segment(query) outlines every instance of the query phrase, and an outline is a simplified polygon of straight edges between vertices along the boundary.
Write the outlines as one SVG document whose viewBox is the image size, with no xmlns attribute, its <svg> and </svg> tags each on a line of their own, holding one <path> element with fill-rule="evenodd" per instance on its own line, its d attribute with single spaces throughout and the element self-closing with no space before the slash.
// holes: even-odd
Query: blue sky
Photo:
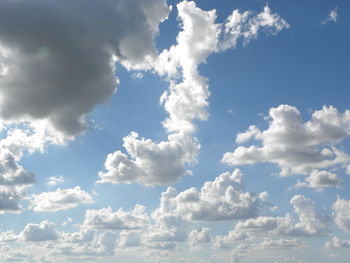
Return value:
<svg viewBox="0 0 350 263">
<path fill-rule="evenodd" d="M 194 263 L 219 262 L 327 262 L 346 263 L 350 245 L 350 151 L 349 66 L 348 36 L 350 4 L 344 1 L 225 1 L 123 0 L 87 1 L 1 0 L 0 5 L 0 117 L 1 125 L 0 158 L 0 262 L 163 262 L 190 262 Z"/>
</svg>

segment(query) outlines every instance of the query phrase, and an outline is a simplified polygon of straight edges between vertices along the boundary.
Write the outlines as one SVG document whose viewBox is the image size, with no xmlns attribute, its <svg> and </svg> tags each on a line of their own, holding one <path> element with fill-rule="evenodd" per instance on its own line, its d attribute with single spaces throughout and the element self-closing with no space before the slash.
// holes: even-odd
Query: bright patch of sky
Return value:
<svg viewBox="0 0 350 263">
<path fill-rule="evenodd" d="M 0 262 L 61 263 L 76 261 L 91 262 L 168 262 L 172 263 L 259 262 L 347 262 L 350 245 L 350 134 L 349 75 L 350 39 L 348 35 L 350 4 L 344 1 L 254 1 L 96 0 L 58 1 L 34 0 L 1 0 L 0 8 Z"/>
</svg>

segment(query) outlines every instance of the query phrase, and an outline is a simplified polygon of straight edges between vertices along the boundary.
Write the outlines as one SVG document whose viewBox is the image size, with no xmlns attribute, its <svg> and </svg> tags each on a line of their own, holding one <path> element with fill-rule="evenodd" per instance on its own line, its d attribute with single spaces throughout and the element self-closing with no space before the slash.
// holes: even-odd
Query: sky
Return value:
<svg viewBox="0 0 350 263">
<path fill-rule="evenodd" d="M 77 262 L 184 263 L 214 263 L 218 262 L 267 263 L 275 262 L 298 263 L 347 263 L 350 246 L 350 159 L 349 52 L 350 2 L 342 0 L 317 1 L 261 0 L 210 1 L 146 0 L 0 0 L 0 262 L 53 263 Z"/>
</svg>

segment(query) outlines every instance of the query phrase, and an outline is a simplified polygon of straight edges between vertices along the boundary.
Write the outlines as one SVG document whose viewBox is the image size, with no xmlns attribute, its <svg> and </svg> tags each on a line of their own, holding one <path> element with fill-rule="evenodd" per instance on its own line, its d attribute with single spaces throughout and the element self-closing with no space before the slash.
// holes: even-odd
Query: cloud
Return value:
<svg viewBox="0 0 350 263">
<path fill-rule="evenodd" d="M 270 34 L 274 35 L 281 31 L 281 30 L 289 28 L 289 24 L 285 20 L 275 13 L 271 13 L 271 9 L 266 5 L 264 8 L 264 10 L 256 15 L 252 11 L 247 11 L 240 14 L 239 10 L 234 10 L 231 15 L 227 19 L 225 25 L 224 23 L 223 38 L 219 44 L 219 50 L 223 51 L 236 46 L 239 39 L 241 38 L 245 44 L 249 43 L 252 39 L 256 39 L 260 31 Z"/>
<path fill-rule="evenodd" d="M 189 235 L 189 242 L 192 250 L 197 250 L 200 248 L 200 244 L 204 244 L 209 243 L 211 242 L 211 238 L 210 231 L 208 228 L 199 228 L 191 231 Z"/>
<path fill-rule="evenodd" d="M 284 216 L 260 216 L 239 221 L 235 224 L 234 229 L 230 231 L 227 235 L 218 235 L 213 238 L 213 248 L 231 248 L 233 244 L 238 243 L 245 244 L 257 239 L 264 238 L 265 245 L 270 248 L 281 248 L 290 246 L 299 246 L 303 243 L 294 239 L 284 242 L 286 237 L 306 237 L 325 236 L 329 231 L 328 227 L 331 221 L 331 217 L 323 209 L 319 209 L 313 201 L 301 195 L 295 195 L 290 201 L 294 208 L 294 212 L 297 216 L 299 220 L 295 220 L 289 212 Z M 276 238 L 280 238 L 277 243 L 271 238 Z M 293 241 L 290 245 L 289 241 Z"/>
<path fill-rule="evenodd" d="M 52 176 L 46 179 L 47 181 L 47 185 L 50 186 L 56 186 L 63 183 L 65 180 L 63 176 Z"/>
<path fill-rule="evenodd" d="M 195 164 L 200 146 L 193 134 L 197 131 L 196 120 L 205 121 L 208 116 L 207 108 L 209 104 L 208 100 L 210 93 L 207 79 L 199 74 L 199 65 L 205 63 L 209 55 L 236 46 L 231 44 L 223 49 L 221 42 L 227 41 L 228 35 L 233 34 L 233 29 L 228 29 L 230 22 L 226 22 L 227 32 L 223 33 L 223 25 L 215 22 L 217 17 L 215 10 L 205 11 L 197 7 L 194 1 L 184 1 L 177 4 L 177 8 L 181 29 L 176 39 L 176 43 L 169 48 L 162 51 L 154 62 L 152 70 L 169 81 L 169 89 L 162 94 L 160 101 L 168 115 L 162 123 L 168 134 L 168 140 L 155 143 L 148 139 L 141 138 L 134 132 L 124 138 L 124 147 L 127 154 L 117 151 L 108 155 L 105 164 L 106 172 L 99 172 L 100 182 L 120 183 L 124 182 L 128 183 L 135 182 L 147 185 L 168 185 L 176 182 L 183 176 L 189 173 L 188 169 Z M 262 13 L 236 23 L 248 23 L 250 29 L 255 31 L 251 34 L 240 32 L 236 37 L 250 39 L 257 36 L 258 31 L 263 28 L 268 28 L 275 33 L 287 27 L 287 23 L 276 14 L 272 14 L 267 6 Z"/>
<path fill-rule="evenodd" d="M 336 201 L 334 202 L 332 206 L 334 218 L 334 220 L 337 226 L 341 229 L 349 233 L 350 233 L 350 200 L 346 200 L 342 199 L 338 196 Z"/>
<path fill-rule="evenodd" d="M 261 193 L 260 195 L 256 195 L 245 190 L 245 187 L 242 181 L 242 173 L 237 169 L 232 173 L 226 172 L 217 177 L 214 181 L 207 181 L 200 190 L 193 187 L 177 194 L 176 190 L 172 188 L 168 188 L 167 192 L 163 193 L 162 196 L 160 210 L 169 212 L 171 211 L 175 214 L 179 215 L 185 219 L 191 221 L 217 221 L 249 218 L 257 216 L 260 208 L 266 204 L 266 193 Z"/>
<path fill-rule="evenodd" d="M 136 182 L 147 185 L 161 185 L 174 183 L 183 175 L 188 173 L 185 167 L 187 163 L 195 163 L 197 153 L 199 146 L 196 140 L 191 136 L 184 134 L 173 134 L 169 136 L 169 141 L 165 142 L 163 141 L 157 144 L 148 139 L 143 138 L 139 139 L 137 133 L 133 132 L 123 139 L 124 143 L 123 145 L 131 158 L 131 161 L 128 156 L 120 151 L 117 151 L 108 155 L 105 164 L 106 172 L 98 172 L 101 179 L 97 182 L 104 183 L 109 182 L 114 183 L 118 183 L 122 182 L 127 183 Z"/>
<path fill-rule="evenodd" d="M 42 211 L 52 212 L 69 209 L 77 206 L 81 204 L 87 204 L 92 203 L 92 197 L 88 193 L 84 191 L 78 186 L 74 188 L 68 189 L 62 189 L 58 188 L 55 192 L 44 192 L 40 194 L 31 196 L 29 207 L 31 210 L 39 212 L 37 211 L 44 212 Z"/>
<path fill-rule="evenodd" d="M 68 135 L 74 135 L 84 130 L 86 125 L 84 118 L 96 105 L 106 102 L 116 90 L 118 80 L 115 76 L 114 63 L 116 59 L 127 66 L 145 67 L 158 55 L 154 45 L 154 39 L 158 32 L 158 26 L 160 22 L 166 19 L 170 10 L 165 0 L 152 0 L 147 2 L 140 0 L 127 1 L 123 0 L 83 1 L 71 1 L 67 0 L 56 2 L 40 0 L 19 1 L 5 0 L 0 3 L 0 15 L 2 19 L 0 27 L 0 65 L 1 109 L 0 114 L 3 119 L 14 121 L 20 121 L 24 119 L 47 119 L 58 130 Z"/>
<path fill-rule="evenodd" d="M 297 108 L 287 105 L 281 105 L 276 108 L 270 108 L 269 115 L 270 120 L 268 129 L 262 131 L 252 125 L 246 132 L 238 134 L 236 140 L 237 143 L 242 143 L 253 138 L 261 142 L 261 145 L 243 146 L 239 146 L 232 152 L 228 152 L 224 154 L 222 161 L 231 165 L 241 165 L 254 164 L 260 162 L 268 162 L 277 164 L 281 169 L 279 175 L 284 176 L 291 174 L 315 174 L 309 178 L 308 186 L 312 183 L 323 183 L 319 176 L 324 175 L 324 172 L 314 171 L 348 163 L 350 160 L 349 156 L 334 146 L 350 135 L 350 111 L 346 110 L 344 113 L 340 113 L 337 109 L 331 106 L 325 106 L 320 110 L 314 112 L 310 121 L 303 123 L 301 115 Z M 336 178 L 332 177 L 333 184 L 336 184 Z"/>
<path fill-rule="evenodd" d="M 58 239 L 58 235 L 55 229 L 54 228 L 54 224 L 46 220 L 47 221 L 44 221 L 39 224 L 32 224 L 30 223 L 26 225 L 24 229 L 20 234 L 20 236 L 23 240 L 28 241 L 37 242 L 54 240 Z"/>
<path fill-rule="evenodd" d="M 20 211 L 21 207 L 19 203 L 22 198 L 22 194 L 16 191 L 11 191 L 5 190 L 0 188 L 0 214 L 7 213 L 5 212 L 10 212 L 15 213 Z"/>
<path fill-rule="evenodd" d="M 324 25 L 329 23 L 331 22 L 335 22 L 333 23 L 337 22 L 338 15 L 338 11 L 337 9 L 339 8 L 335 7 L 330 11 L 330 12 L 327 18 L 320 23 Z"/>
<path fill-rule="evenodd" d="M 82 240 L 78 242 L 75 241 L 70 243 L 67 239 L 66 241 L 59 243 L 53 247 L 53 249 L 50 253 L 50 255 L 62 255 L 71 257 L 75 257 L 77 259 L 82 259 L 82 256 L 89 256 L 88 258 L 90 261 L 92 256 L 110 256 L 114 254 L 114 250 L 116 245 L 116 234 L 112 231 L 105 231 L 100 234 L 92 237 L 87 240 Z"/>
<path fill-rule="evenodd" d="M 327 187 L 339 187 L 340 185 L 340 181 L 337 174 L 332 173 L 328 171 L 325 171 L 313 170 L 310 176 L 305 179 L 305 182 L 300 182 L 300 181 L 294 186 L 299 187 L 322 188 Z"/>
<path fill-rule="evenodd" d="M 111 208 L 103 208 L 99 210 L 87 210 L 85 216 L 84 220 L 83 225 L 90 228 L 99 229 L 115 230 L 132 229 L 136 229 L 144 227 L 148 223 L 149 217 L 145 211 L 145 207 L 141 205 L 136 205 L 134 209 L 128 212 L 123 211 L 123 209 L 120 209 L 114 213 Z"/>
<path fill-rule="evenodd" d="M 13 230 L 10 230 L 2 232 L 0 234 L 0 242 L 7 242 L 16 241 L 18 239 L 18 235 L 15 234 Z"/>
<path fill-rule="evenodd" d="M 350 249 L 350 240 L 343 240 L 337 237 L 333 237 L 331 240 L 325 243 L 325 248 L 330 249 Z"/>
</svg>

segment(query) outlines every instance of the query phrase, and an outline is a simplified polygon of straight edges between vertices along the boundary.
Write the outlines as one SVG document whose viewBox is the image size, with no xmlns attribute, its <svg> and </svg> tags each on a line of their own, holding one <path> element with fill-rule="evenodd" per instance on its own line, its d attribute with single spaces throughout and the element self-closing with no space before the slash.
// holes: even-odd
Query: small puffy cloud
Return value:
<svg viewBox="0 0 350 263">
<path fill-rule="evenodd" d="M 58 188 L 55 192 L 44 192 L 40 194 L 36 195 L 32 195 L 30 201 L 29 208 L 35 211 L 48 211 L 52 212 L 62 210 L 66 210 L 77 206 L 81 204 L 85 204 L 92 203 L 92 197 L 88 193 L 84 191 L 78 186 L 74 188 L 68 189 L 62 189 Z"/>
<path fill-rule="evenodd" d="M 89 242 L 93 240 L 95 234 L 95 230 L 91 229 L 82 229 L 78 232 L 68 233 L 63 232 L 62 234 L 61 232 L 61 237 L 64 241 L 65 242 L 70 243 L 74 243 Z"/>
<path fill-rule="evenodd" d="M 331 240 L 325 243 L 325 248 L 330 249 L 340 249 L 344 248 L 346 249 L 350 249 L 350 240 L 343 240 L 337 237 L 333 237 Z"/>
<path fill-rule="evenodd" d="M 337 9 L 339 8 L 335 7 L 330 11 L 330 12 L 327 18 L 321 22 L 323 25 L 333 22 L 335 22 L 333 23 L 337 22 L 338 15 L 338 11 Z"/>
<path fill-rule="evenodd" d="M 85 216 L 84 220 L 83 225 L 90 228 L 101 229 L 119 230 L 132 229 L 138 229 L 143 227 L 148 224 L 149 217 L 145 211 L 147 209 L 141 205 L 136 205 L 134 209 L 130 211 L 126 212 L 122 208 L 115 212 L 113 212 L 111 208 L 103 208 L 99 210 L 87 210 Z"/>
<path fill-rule="evenodd" d="M 47 179 L 47 185 L 50 186 L 56 186 L 63 183 L 65 180 L 63 176 L 52 176 L 48 178 Z"/>
<path fill-rule="evenodd" d="M 338 175 L 328 171 L 323 171 L 315 170 L 313 171 L 312 171 L 310 176 L 308 176 L 305 180 L 305 182 L 300 182 L 300 181 L 294 186 L 299 187 L 322 188 L 327 187 L 339 187 L 340 185 L 340 181 L 338 177 Z"/>
<path fill-rule="evenodd" d="M 260 162 L 266 162 L 275 163 L 281 168 L 280 175 L 285 176 L 291 174 L 309 174 L 314 171 L 314 177 L 308 179 L 310 185 L 325 183 L 320 173 L 315 171 L 338 165 L 342 165 L 347 164 L 350 160 L 349 156 L 334 146 L 350 135 L 350 111 L 348 110 L 342 113 L 332 106 L 326 107 L 313 113 L 311 119 L 303 124 L 301 114 L 297 108 L 287 105 L 281 105 L 276 108 L 271 108 L 269 114 L 269 126 L 266 130 L 260 131 L 253 125 L 246 132 L 238 134 L 236 140 L 239 144 L 253 138 L 261 142 L 261 145 L 241 146 L 237 147 L 233 152 L 228 152 L 224 154 L 222 161 L 231 165 L 241 165 L 254 164 Z M 336 179 L 328 173 L 328 179 L 331 179 L 332 183 L 337 184 Z"/>
<path fill-rule="evenodd" d="M 162 194 L 161 210 L 171 212 L 181 216 L 185 219 L 191 221 L 214 221 L 238 219 L 243 219 L 257 216 L 258 213 L 261 207 L 266 204 L 266 194 L 258 195 L 246 191 L 242 179 L 242 173 L 237 169 L 231 173 L 227 172 L 220 175 L 213 181 L 206 182 L 200 190 L 193 187 L 177 194 L 175 189 L 171 188 L 168 188 L 167 192 Z"/>
<path fill-rule="evenodd" d="M 18 239 L 18 235 L 15 234 L 13 230 L 10 230 L 2 232 L 0 234 L 0 242 L 5 242 L 16 241 Z"/>
<path fill-rule="evenodd" d="M 195 157 L 199 148 L 199 146 L 194 138 L 189 135 L 183 134 L 173 134 L 169 136 L 169 141 L 163 141 L 157 144 L 148 139 L 139 139 L 137 133 L 132 132 L 129 136 L 125 137 L 123 145 L 131 159 L 125 154 L 120 151 L 117 151 L 108 155 L 105 164 L 106 172 L 100 172 L 98 176 L 102 179 L 98 182 L 103 183 L 109 182 L 114 183 L 118 183 L 122 182 L 127 183 L 136 182 L 147 185 L 161 185 L 175 183 L 182 175 L 189 173 L 186 169 L 186 164 L 195 162 Z"/>
<path fill-rule="evenodd" d="M 346 200 L 342 199 L 338 196 L 336 201 L 334 202 L 332 206 L 334 218 L 334 220 L 337 226 L 341 229 L 349 233 L 350 233 L 350 200 Z"/>
<path fill-rule="evenodd" d="M 266 5 L 263 11 L 255 15 L 253 12 L 248 11 L 241 13 L 237 10 L 234 10 L 231 15 L 227 19 L 224 25 L 224 31 L 223 38 L 219 44 L 220 52 L 236 46 L 239 39 L 241 38 L 245 44 L 246 44 L 253 39 L 256 39 L 260 30 L 268 34 L 272 34 L 274 35 L 284 29 L 289 28 L 289 24 L 281 17 L 277 13 L 272 13 L 270 8 Z"/>
<path fill-rule="evenodd" d="M 57 240 L 58 236 L 57 232 L 54 228 L 54 224 L 48 221 L 44 221 L 39 224 L 27 224 L 24 229 L 19 235 L 22 239 L 26 241 L 39 242 L 44 241 Z"/>
</svg>

